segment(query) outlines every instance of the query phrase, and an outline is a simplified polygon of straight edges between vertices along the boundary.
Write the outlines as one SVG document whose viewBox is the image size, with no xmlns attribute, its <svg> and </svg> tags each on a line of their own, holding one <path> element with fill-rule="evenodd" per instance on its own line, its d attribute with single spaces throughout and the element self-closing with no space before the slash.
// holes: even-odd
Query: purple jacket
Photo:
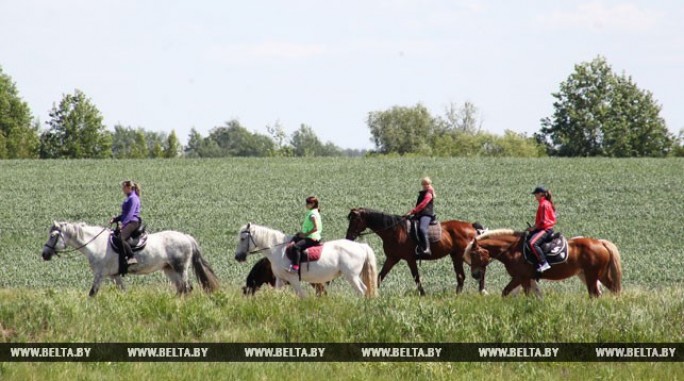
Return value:
<svg viewBox="0 0 684 381">
<path fill-rule="evenodd" d="M 133 190 L 128 196 L 125 200 L 122 205 L 122 213 L 115 219 L 121 222 L 122 226 L 126 226 L 129 222 L 139 222 L 140 220 L 141 203 L 139 198 Z"/>
</svg>

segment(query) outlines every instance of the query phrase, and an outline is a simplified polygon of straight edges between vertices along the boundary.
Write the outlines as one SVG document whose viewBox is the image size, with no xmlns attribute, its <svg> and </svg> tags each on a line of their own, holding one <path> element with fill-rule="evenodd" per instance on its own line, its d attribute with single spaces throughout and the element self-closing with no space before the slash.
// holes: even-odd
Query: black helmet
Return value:
<svg viewBox="0 0 684 381">
<path fill-rule="evenodd" d="M 544 186 L 537 186 L 532 193 L 532 194 L 545 193 L 548 191 Z"/>
</svg>

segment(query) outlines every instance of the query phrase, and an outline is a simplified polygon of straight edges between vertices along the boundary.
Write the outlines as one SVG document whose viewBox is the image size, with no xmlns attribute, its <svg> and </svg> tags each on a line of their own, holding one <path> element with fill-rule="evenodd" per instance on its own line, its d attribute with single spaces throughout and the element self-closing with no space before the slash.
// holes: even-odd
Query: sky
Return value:
<svg viewBox="0 0 684 381">
<path fill-rule="evenodd" d="M 603 55 L 617 72 L 630 74 L 640 87 L 652 91 L 672 132 L 684 127 L 684 2 L 672 0 L 647 1 L 595 0 L 582 1 L 366 0 L 209 1 L 89 0 L 0 0 L 0 67 L 15 80 L 21 96 L 44 124 L 51 108 L 64 94 L 80 88 L 98 106 L 109 129 L 118 123 L 155 131 L 176 131 L 183 142 L 193 127 L 203 134 L 235 117 L 248 129 L 266 133 L 266 126 L 278 122 L 290 133 L 304 123 L 313 127 L 321 138 L 347 148 L 373 148 L 366 120 L 369 112 L 422 103 L 434 114 L 441 114 L 450 103 L 473 102 L 481 112 L 484 129 L 498 134 L 508 129 L 532 134 L 540 128 L 540 119 L 552 114 L 552 94 L 571 73 L 574 65 Z"/>
</svg>

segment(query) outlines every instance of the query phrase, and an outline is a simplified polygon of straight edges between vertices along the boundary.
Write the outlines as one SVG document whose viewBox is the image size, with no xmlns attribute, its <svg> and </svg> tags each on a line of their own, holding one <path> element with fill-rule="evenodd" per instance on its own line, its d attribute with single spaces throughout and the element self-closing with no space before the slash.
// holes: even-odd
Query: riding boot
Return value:
<svg viewBox="0 0 684 381">
<path fill-rule="evenodd" d="M 292 262 L 289 268 L 289 272 L 298 272 L 301 259 L 301 250 L 299 246 L 295 245 L 292 247 L 293 253 L 293 257 Z"/>
<path fill-rule="evenodd" d="M 421 248 L 423 252 L 422 254 L 428 256 L 432 255 L 430 248 L 429 236 L 428 232 L 421 232 Z"/>
<path fill-rule="evenodd" d="M 549 269 L 550 267 L 547 261 L 545 254 L 538 243 L 534 245 L 534 250 L 537 254 L 539 258 L 539 262 L 537 266 L 537 270 L 540 272 L 543 272 Z"/>
<path fill-rule="evenodd" d="M 136 258 L 135 259 L 134 254 L 130 245 L 128 242 L 122 240 L 122 246 L 125 257 L 127 260 L 127 264 L 130 265 L 137 264 L 138 262 Z"/>
</svg>

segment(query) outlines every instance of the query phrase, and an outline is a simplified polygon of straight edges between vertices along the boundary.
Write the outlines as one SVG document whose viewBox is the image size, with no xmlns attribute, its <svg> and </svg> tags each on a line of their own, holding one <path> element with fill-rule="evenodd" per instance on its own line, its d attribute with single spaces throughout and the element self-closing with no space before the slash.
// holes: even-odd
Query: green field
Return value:
<svg viewBox="0 0 684 381">
<path fill-rule="evenodd" d="M 0 341 L 275 341 L 395 341 L 569 341 L 684 341 L 684 302 L 681 240 L 684 229 L 684 160 L 535 159 L 374 159 L 247 159 L 126 161 L 0 161 L 0 289 Z M 327 239 L 343 238 L 346 227 L 346 215 L 351 207 L 365 206 L 400 214 L 411 208 L 421 175 L 432 176 L 437 190 L 437 212 L 441 219 L 476 220 L 491 228 L 505 227 L 522 228 L 533 219 L 536 204 L 528 193 L 540 182 L 553 189 L 560 221 L 557 229 L 569 236 L 584 235 L 610 239 L 621 249 L 624 273 L 624 296 L 590 300 L 578 279 L 540 285 L 548 297 L 542 300 L 519 298 L 502 300 L 498 295 L 508 278 L 499 264 L 493 264 L 488 273 L 489 297 L 477 295 L 475 282 L 468 278 L 464 295 L 456 296 L 454 275 L 449 260 L 422 263 L 421 273 L 428 297 L 418 298 L 406 264 L 397 265 L 381 288 L 378 300 L 357 301 L 345 281 L 334 282 L 327 298 L 299 301 L 289 292 L 266 291 L 254 299 L 241 298 L 238 291 L 256 257 L 243 264 L 234 262 L 235 236 L 240 225 L 250 221 L 287 231 L 295 231 L 303 214 L 302 199 L 312 193 L 321 197 Z M 126 278 L 130 291 L 123 295 L 107 284 L 94 301 L 86 297 L 92 278 L 84 258 L 78 252 L 44 263 L 39 255 L 52 220 L 77 220 L 102 225 L 116 212 L 122 199 L 118 182 L 129 177 L 143 183 L 144 217 L 151 230 L 176 229 L 196 236 L 222 283 L 222 291 L 212 296 L 198 294 L 177 300 L 161 275 Z M 602 378 L 673 379 L 684 370 L 681 365 L 650 364 L 335 364 L 84 364 L 0 364 L 0 379 L 89 378 L 117 378 L 124 376 L 196 378 L 199 371 L 224 379 L 264 379 L 272 377 L 315 379 L 336 374 L 343 378 L 366 379 L 487 377 L 597 379 Z M 379 266 L 384 260 L 379 239 L 370 235 L 368 241 L 378 253 Z"/>
</svg>

